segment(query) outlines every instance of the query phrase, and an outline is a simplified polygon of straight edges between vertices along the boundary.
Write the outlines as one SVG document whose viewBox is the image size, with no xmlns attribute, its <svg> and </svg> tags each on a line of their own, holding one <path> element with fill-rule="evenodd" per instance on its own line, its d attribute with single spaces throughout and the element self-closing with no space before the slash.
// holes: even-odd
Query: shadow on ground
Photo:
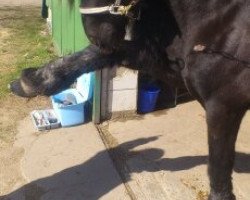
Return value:
<svg viewBox="0 0 250 200">
<path fill-rule="evenodd" d="M 5 196 L 0 197 L 1 200 L 31 200 L 48 199 L 48 200 L 55 199 L 63 200 L 64 199 L 84 200 L 82 199 L 94 200 L 99 199 L 116 187 L 122 183 L 119 179 L 115 179 L 112 175 L 106 172 L 111 170 L 106 170 L 102 163 L 107 157 L 106 151 L 101 151 L 92 158 L 80 165 L 70 168 L 64 170 L 49 177 L 39 179 L 28 184 Z M 206 164 L 208 159 L 208 156 L 190 156 L 175 158 L 162 158 L 164 151 L 160 149 L 152 148 L 138 151 L 132 150 L 136 147 L 140 146 L 158 139 L 158 137 L 151 137 L 149 138 L 143 138 L 124 143 L 115 148 L 109 150 L 112 156 L 114 155 L 120 155 L 118 169 L 121 170 L 122 164 L 125 169 L 126 167 L 126 161 L 131 158 L 135 159 L 139 158 L 146 161 L 148 164 L 142 165 L 135 171 L 126 171 L 126 179 L 122 181 L 129 181 L 130 177 L 130 173 L 139 173 L 145 171 L 151 172 L 160 170 L 173 171 L 187 170 L 196 166 Z M 250 154 L 238 153 L 237 152 L 236 159 L 235 171 L 241 173 L 250 173 Z M 118 159 L 117 157 L 112 159 Z"/>
</svg>

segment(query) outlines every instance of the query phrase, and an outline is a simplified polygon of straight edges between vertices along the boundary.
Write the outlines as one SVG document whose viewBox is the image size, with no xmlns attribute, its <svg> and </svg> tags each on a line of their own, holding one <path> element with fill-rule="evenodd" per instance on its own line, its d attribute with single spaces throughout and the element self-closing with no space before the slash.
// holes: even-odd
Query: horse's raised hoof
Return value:
<svg viewBox="0 0 250 200">
<path fill-rule="evenodd" d="M 18 96 L 28 98 L 37 96 L 36 95 L 36 94 L 32 92 L 30 93 L 25 92 L 23 88 L 20 80 L 16 80 L 12 82 L 8 85 L 10 86 L 8 86 L 12 93 Z"/>
<path fill-rule="evenodd" d="M 222 193 L 216 194 L 218 193 L 214 194 L 216 193 L 211 193 L 208 198 L 208 200 L 236 200 L 236 198 L 234 194 L 230 193 L 224 194 L 226 193 Z"/>
</svg>

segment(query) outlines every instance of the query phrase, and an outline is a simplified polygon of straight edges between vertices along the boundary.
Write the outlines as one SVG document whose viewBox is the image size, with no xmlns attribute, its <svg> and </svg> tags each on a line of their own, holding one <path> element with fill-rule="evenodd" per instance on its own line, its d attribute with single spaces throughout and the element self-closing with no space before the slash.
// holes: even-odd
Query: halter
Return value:
<svg viewBox="0 0 250 200">
<path fill-rule="evenodd" d="M 87 15 L 106 14 L 117 15 L 121 16 L 125 16 L 129 18 L 128 22 L 126 26 L 126 33 L 124 39 L 124 40 L 131 41 L 133 40 L 133 31 L 135 23 L 135 21 L 140 19 L 140 9 L 138 15 L 135 17 L 130 15 L 129 13 L 131 9 L 135 6 L 138 1 L 130 1 L 132 2 L 128 5 L 127 6 L 121 5 L 121 0 L 116 0 L 115 3 L 109 6 L 98 7 L 86 8 L 80 8 L 80 13 L 83 14 Z"/>
<path fill-rule="evenodd" d="M 98 7 L 88 8 L 80 8 L 80 13 L 83 14 L 89 15 L 94 14 L 109 14 L 113 15 L 128 16 L 129 18 L 128 14 L 131 9 L 135 4 L 135 1 L 133 1 L 127 6 L 121 5 L 121 0 L 116 0 L 115 3 L 109 6 Z"/>
</svg>

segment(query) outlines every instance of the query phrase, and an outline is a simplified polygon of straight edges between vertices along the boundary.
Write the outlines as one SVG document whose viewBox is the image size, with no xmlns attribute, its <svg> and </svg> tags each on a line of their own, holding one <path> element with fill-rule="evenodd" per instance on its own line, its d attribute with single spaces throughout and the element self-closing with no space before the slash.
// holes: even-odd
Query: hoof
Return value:
<svg viewBox="0 0 250 200">
<path fill-rule="evenodd" d="M 224 193 L 220 194 L 222 193 L 217 194 L 215 193 L 211 193 L 208 198 L 208 200 L 236 200 L 236 198 L 234 194 L 230 193 L 226 193 L 226 194 Z"/>
<path fill-rule="evenodd" d="M 16 80 L 14 81 L 8 85 L 9 90 L 10 89 L 12 93 L 18 96 L 27 98 L 29 97 L 33 97 L 37 96 L 33 94 L 29 94 L 25 93 L 25 92 L 22 87 L 21 82 L 18 80 Z"/>
</svg>

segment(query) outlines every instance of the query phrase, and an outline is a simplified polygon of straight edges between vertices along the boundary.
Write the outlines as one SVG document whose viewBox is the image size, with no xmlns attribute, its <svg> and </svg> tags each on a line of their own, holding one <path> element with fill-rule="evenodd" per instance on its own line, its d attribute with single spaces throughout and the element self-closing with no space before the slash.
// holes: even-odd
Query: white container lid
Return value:
<svg viewBox="0 0 250 200">
<path fill-rule="evenodd" d="M 80 76 L 77 80 L 76 89 L 82 96 L 86 101 L 92 98 L 93 94 L 94 80 L 94 74 L 93 72 L 89 72 L 91 73 L 84 74 Z"/>
</svg>

